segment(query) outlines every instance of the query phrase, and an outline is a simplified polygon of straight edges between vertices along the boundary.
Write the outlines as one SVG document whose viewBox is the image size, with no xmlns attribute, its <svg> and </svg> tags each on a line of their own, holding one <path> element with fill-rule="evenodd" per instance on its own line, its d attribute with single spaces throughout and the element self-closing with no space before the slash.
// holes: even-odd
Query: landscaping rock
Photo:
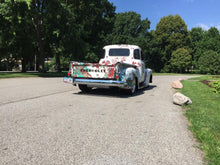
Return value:
<svg viewBox="0 0 220 165">
<path fill-rule="evenodd" d="M 178 92 L 174 94 L 173 97 L 173 103 L 179 105 L 185 105 L 192 104 L 192 102 L 190 98 Z"/>
<path fill-rule="evenodd" d="M 172 88 L 179 89 L 183 88 L 183 86 L 181 82 L 179 82 L 183 79 L 178 79 L 180 80 L 173 81 L 172 84 Z"/>
</svg>

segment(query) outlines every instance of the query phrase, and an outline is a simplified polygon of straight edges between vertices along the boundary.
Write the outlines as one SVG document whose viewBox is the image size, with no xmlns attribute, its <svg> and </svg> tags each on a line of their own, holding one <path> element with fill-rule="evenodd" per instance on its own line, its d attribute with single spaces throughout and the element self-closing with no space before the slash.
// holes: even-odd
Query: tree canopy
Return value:
<svg viewBox="0 0 220 165">
<path fill-rule="evenodd" d="M 110 44 L 119 44 L 123 43 L 130 44 L 135 44 L 138 40 L 140 38 L 144 39 L 146 36 L 150 27 L 150 21 L 146 18 L 145 20 L 141 20 L 141 15 L 136 13 L 137 12 L 126 12 L 124 13 L 120 13 L 116 14 L 116 15 L 113 28 L 111 33 L 107 36 L 107 43 Z"/>
<path fill-rule="evenodd" d="M 155 33 L 158 43 L 158 44 L 161 49 L 161 60 L 163 64 L 164 64 L 162 69 L 166 72 L 170 71 L 170 60 L 172 52 L 179 48 L 188 48 L 189 44 L 190 38 L 189 34 L 187 30 L 187 26 L 180 16 L 178 15 L 172 16 L 174 15 L 169 15 L 169 16 L 161 18 L 160 22 L 157 24 L 156 28 Z"/>
<path fill-rule="evenodd" d="M 60 57 L 77 60 L 88 60 L 92 61 L 94 57 L 98 58 L 97 54 L 101 52 L 106 34 L 110 33 L 112 29 L 112 26 L 115 15 L 115 7 L 107 0 L 89 0 L 85 1 L 77 0 L 22 0 L 14 0 L 12 1 L 6 0 L 0 2 L 0 20 L 3 24 L 0 28 L 0 44 L 1 61 L 4 60 L 7 65 L 14 59 L 22 59 L 22 71 L 26 71 L 26 67 L 33 68 L 35 56 L 37 60 L 38 71 L 45 71 L 45 58 L 50 58 L 54 57 L 56 62 L 56 69 L 60 72 Z M 12 69 L 7 67 L 5 68 Z"/>
<path fill-rule="evenodd" d="M 150 21 L 147 17 L 142 19 L 140 14 L 130 11 L 129 12 L 115 13 L 116 7 L 107 0 L 89 0 L 85 1 L 77 0 L 4 0 L 0 2 L 0 19 L 1 23 L 0 30 L 0 70 L 11 70 L 17 67 L 18 61 L 22 61 L 22 71 L 31 70 L 35 68 L 39 71 L 43 72 L 53 65 L 53 69 L 60 71 L 68 67 L 69 60 L 91 62 L 97 62 L 102 55 L 102 47 L 109 44 L 135 44 L 141 47 L 145 56 L 147 66 L 158 72 L 182 72 L 189 71 L 189 67 L 204 73 L 219 74 L 217 65 L 213 58 L 219 57 L 220 51 L 220 37 L 219 30 L 213 27 L 206 31 L 201 28 L 197 27 L 187 30 L 187 26 L 183 19 L 178 15 L 169 15 L 161 18 L 157 25 L 155 30 L 149 31 L 150 27 Z M 205 58 L 209 58 L 206 62 L 211 62 L 206 66 L 204 62 Z M 211 68 L 210 71 L 205 71 L 204 67 Z M 48 66 L 47 59 L 53 62 Z M 214 63 L 212 67 L 211 63 Z"/>
</svg>

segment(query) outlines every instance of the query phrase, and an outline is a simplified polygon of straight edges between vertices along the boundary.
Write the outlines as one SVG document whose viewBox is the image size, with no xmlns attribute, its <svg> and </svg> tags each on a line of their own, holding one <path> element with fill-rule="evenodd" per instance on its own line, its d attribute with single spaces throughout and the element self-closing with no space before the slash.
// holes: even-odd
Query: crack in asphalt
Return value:
<svg viewBox="0 0 220 165">
<path fill-rule="evenodd" d="M 58 94 L 69 92 L 71 90 L 65 90 L 67 91 L 62 91 L 48 94 L 37 96 L 32 97 L 28 98 L 21 99 L 7 102 L 0 103 L 0 106 L 2 106 L 6 105 L 20 102 L 25 101 L 31 100 L 43 97 L 45 97 Z"/>
</svg>

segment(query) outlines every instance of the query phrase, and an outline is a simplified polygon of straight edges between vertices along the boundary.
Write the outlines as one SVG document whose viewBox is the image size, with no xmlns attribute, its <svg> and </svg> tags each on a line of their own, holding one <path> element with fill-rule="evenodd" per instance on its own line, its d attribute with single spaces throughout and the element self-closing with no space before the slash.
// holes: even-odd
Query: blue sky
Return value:
<svg viewBox="0 0 220 165">
<path fill-rule="evenodd" d="M 121 12 L 134 11 L 141 15 L 142 20 L 143 19 L 147 18 L 151 21 L 151 26 L 150 30 L 155 30 L 157 24 L 160 20 L 162 17 L 170 15 L 170 14 L 175 15 L 177 14 L 181 16 L 181 17 L 185 22 L 186 23 L 189 30 L 194 27 L 201 27 L 205 30 L 207 30 L 211 27 L 215 27 L 219 29 L 220 31 L 220 0 L 109 0 L 109 2 L 113 3 L 116 8 L 116 13 Z"/>
</svg>

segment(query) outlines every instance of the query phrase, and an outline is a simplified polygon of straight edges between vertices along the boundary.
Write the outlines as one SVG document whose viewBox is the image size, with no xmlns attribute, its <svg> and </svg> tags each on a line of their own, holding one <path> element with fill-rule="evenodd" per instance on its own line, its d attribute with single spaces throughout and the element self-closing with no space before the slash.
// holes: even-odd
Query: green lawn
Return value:
<svg viewBox="0 0 220 165">
<path fill-rule="evenodd" d="M 9 78 L 26 77 L 62 77 L 67 76 L 67 71 L 65 72 L 58 73 L 56 72 L 49 72 L 45 73 L 33 72 L 28 72 L 24 73 L 20 72 L 0 72 L 0 79 L 3 78 Z M 153 72 L 153 75 L 157 76 L 158 75 L 165 75 L 163 76 L 171 75 L 175 76 L 188 75 L 199 75 L 197 74 L 186 74 L 170 73 L 157 73 Z"/>
<path fill-rule="evenodd" d="M 204 76 L 203 76 L 191 78 L 188 80 L 197 80 L 201 81 L 206 80 L 220 80 L 220 75 L 206 75 Z"/>
<path fill-rule="evenodd" d="M 180 92 L 189 97 L 190 97 L 193 103 L 185 107 L 186 109 L 185 114 L 190 124 L 189 128 L 193 132 L 195 136 L 201 143 L 201 149 L 205 151 L 205 160 L 210 164 L 219 165 L 220 161 L 220 93 L 213 93 L 212 89 L 199 81 L 183 81 L 184 88 Z M 204 77 L 196 78 L 198 80 L 207 80 L 207 78 L 216 79 L 209 76 Z"/>
<path fill-rule="evenodd" d="M 198 74 L 184 73 L 161 73 L 153 72 L 153 76 L 154 75 L 158 76 L 156 75 L 160 76 L 164 76 L 162 75 L 167 76 L 185 76 L 183 75 L 191 76 L 189 75 L 194 76 L 199 76 L 202 74 Z"/>
<path fill-rule="evenodd" d="M 35 72 L 29 72 L 25 73 L 17 72 L 0 72 L 0 79 L 3 78 L 10 78 L 25 77 L 63 77 L 67 75 L 67 72 L 60 72 L 62 73 L 52 72 L 43 73 Z"/>
</svg>

